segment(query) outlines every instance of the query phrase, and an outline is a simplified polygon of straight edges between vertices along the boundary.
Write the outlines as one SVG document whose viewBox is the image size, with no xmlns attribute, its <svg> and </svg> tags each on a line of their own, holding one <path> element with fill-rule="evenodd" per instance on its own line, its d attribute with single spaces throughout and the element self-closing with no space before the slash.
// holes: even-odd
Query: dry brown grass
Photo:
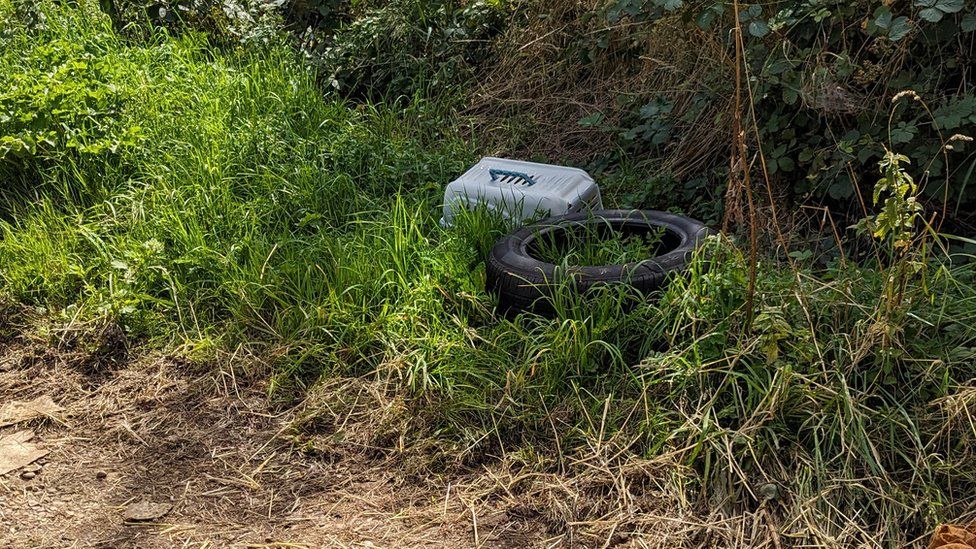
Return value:
<svg viewBox="0 0 976 549">
<path fill-rule="evenodd" d="M 705 482 L 700 472 L 681 465 L 695 444 L 667 449 L 656 458 L 644 458 L 625 428 L 612 436 L 582 435 L 570 451 L 530 446 L 489 450 L 438 434 L 438 412 L 409 399 L 382 376 L 324 378 L 289 403 L 269 398 L 270 365 L 244 352 L 219 354 L 206 363 L 147 351 L 124 340 L 109 324 L 59 325 L 27 314 L 0 344 L 0 400 L 26 400 L 49 394 L 66 410 L 56 418 L 30 420 L 29 424 L 50 454 L 37 477 L 28 481 L 11 474 L 0 480 L 0 543 L 13 547 L 111 546 L 116 547 L 223 546 L 382 547 L 783 547 L 812 540 L 827 546 L 885 546 L 884 531 L 867 531 L 855 508 L 825 505 L 860 484 L 874 486 L 885 478 L 839 479 L 824 493 L 809 492 L 812 463 L 801 454 L 768 455 L 757 475 L 740 472 L 730 441 L 750 439 L 772 412 L 758 408 L 737 432 L 701 433 L 707 401 L 674 403 L 686 414 L 689 440 L 704 437 L 715 446 L 727 474 Z M 952 458 L 945 466 L 964 468 L 973 429 L 974 389 L 967 386 L 934 403 L 927 422 L 943 431 L 931 441 Z M 139 500 L 170 502 L 174 509 L 156 524 L 136 525 L 122 521 L 124 506 Z M 557 411 L 550 418 L 559 433 L 574 431 Z M 765 482 L 778 486 L 778 496 L 764 497 Z M 598 416 L 592 433 L 604 433 Z M 639 417 L 639 402 L 628 416 Z"/>
<path fill-rule="evenodd" d="M 303 398 L 282 407 L 267 398 L 269 367 L 258 358 L 237 352 L 205 364 L 132 347 L 107 324 L 57 326 L 37 317 L 4 341 L 0 350 L 0 399 L 21 400 L 48 394 L 65 409 L 61 417 L 30 421 L 42 445 L 51 451 L 37 477 L 29 481 L 12 474 L 0 479 L 0 542 L 11 547 L 111 546 L 115 547 L 224 546 L 310 547 L 420 547 L 583 547 L 622 546 L 641 547 L 762 546 L 771 542 L 768 516 L 754 512 L 730 518 L 701 507 L 693 498 L 693 474 L 666 458 L 647 460 L 636 456 L 625 441 L 612 438 L 559 461 L 518 449 L 499 456 L 476 455 L 478 448 L 460 448 L 435 435 L 427 413 L 410 407 L 383 379 L 329 378 L 312 387 Z M 142 500 L 172 503 L 172 511 L 155 524 L 126 524 L 121 516 L 126 504 Z"/>
<path fill-rule="evenodd" d="M 20 400 L 48 394 L 66 410 L 57 418 L 29 422 L 42 445 L 51 451 L 36 478 L 24 481 L 15 473 L 0 479 L 0 544 L 6 547 L 84 547 L 259 546 L 276 547 L 427 546 L 468 547 L 469 514 L 443 515 L 438 482 L 426 484 L 402 474 L 397 463 L 349 445 L 330 457 L 296 444 L 295 419 L 316 412 L 310 401 L 275 407 L 267 398 L 268 367 L 253 357 L 237 356 L 233 362 L 201 364 L 136 348 L 123 360 L 95 353 L 107 345 L 57 348 L 60 330 L 48 330 L 48 337 L 14 337 L 0 347 L 0 400 Z M 126 524 L 121 516 L 126 504 L 142 500 L 171 503 L 172 511 L 157 522 L 144 525 Z M 95 343 L 103 332 L 77 333 L 77 327 L 69 330 L 81 338 Z M 508 531 L 519 530 L 523 523 L 504 524 Z"/>
<path fill-rule="evenodd" d="M 672 137 L 653 169 L 657 173 L 670 173 L 680 178 L 699 173 L 728 158 L 731 99 L 729 81 L 721 77 L 733 68 L 723 48 L 706 32 L 689 32 L 686 25 L 665 19 L 651 25 L 625 20 L 608 28 L 599 18 L 585 18 L 599 3 L 592 0 L 540 2 L 518 11 L 525 20 L 511 26 L 507 35 L 496 41 L 496 65 L 486 70 L 480 86 L 471 94 L 469 111 L 481 122 L 480 132 L 495 147 L 506 153 L 584 163 L 618 147 L 615 132 L 579 126 L 579 119 L 597 112 L 604 113 L 606 126 L 619 126 L 648 98 L 659 96 L 674 103 Z M 580 50 L 581 38 L 591 38 L 605 32 L 609 35 L 606 49 L 591 48 L 592 59 L 584 63 L 579 57 L 587 53 Z M 718 97 L 692 116 L 696 96 L 707 90 Z"/>
</svg>

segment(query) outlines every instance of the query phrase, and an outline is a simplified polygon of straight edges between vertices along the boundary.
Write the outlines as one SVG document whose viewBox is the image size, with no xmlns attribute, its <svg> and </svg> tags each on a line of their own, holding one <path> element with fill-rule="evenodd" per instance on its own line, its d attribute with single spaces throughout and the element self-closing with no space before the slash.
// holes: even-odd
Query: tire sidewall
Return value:
<svg viewBox="0 0 976 549">
<path fill-rule="evenodd" d="M 573 284 L 575 291 L 582 293 L 593 287 L 606 284 L 625 283 L 643 292 L 653 291 L 663 285 L 670 274 L 684 269 L 695 249 L 710 232 L 704 224 L 691 218 L 655 210 L 605 210 L 593 212 L 575 213 L 545 219 L 521 228 L 499 240 L 492 248 L 488 262 L 487 283 L 489 291 L 499 294 L 500 303 L 515 301 L 516 307 L 530 298 L 539 299 L 549 296 L 548 287 L 567 282 Z M 544 234 L 579 226 L 602 224 L 607 223 L 617 227 L 626 225 L 647 227 L 649 229 L 662 228 L 676 235 L 680 240 L 676 247 L 663 254 L 640 261 L 623 264 L 563 268 L 534 258 L 528 252 L 529 245 Z M 506 296 L 506 290 L 518 285 L 518 296 Z"/>
</svg>

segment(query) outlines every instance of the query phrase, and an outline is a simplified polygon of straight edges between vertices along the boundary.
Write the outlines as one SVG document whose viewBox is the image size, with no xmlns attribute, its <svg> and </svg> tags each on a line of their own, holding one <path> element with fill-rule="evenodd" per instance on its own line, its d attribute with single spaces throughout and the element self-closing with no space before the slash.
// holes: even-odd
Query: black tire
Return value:
<svg viewBox="0 0 976 549">
<path fill-rule="evenodd" d="M 672 275 L 685 269 L 693 251 L 711 231 L 704 224 L 691 218 L 653 210 L 605 210 L 585 213 L 577 213 L 549 218 L 524 227 L 500 239 L 493 247 L 486 263 L 486 285 L 489 292 L 498 296 L 500 309 L 509 315 L 524 311 L 546 314 L 552 314 L 551 287 L 569 280 L 573 291 L 582 294 L 599 285 L 626 283 L 645 294 L 664 287 Z M 665 230 L 663 254 L 638 262 L 613 265 L 572 267 L 563 269 L 532 257 L 529 252 L 533 242 L 548 233 L 597 224 L 611 227 L 616 231 L 633 233 L 650 231 L 661 227 Z"/>
</svg>

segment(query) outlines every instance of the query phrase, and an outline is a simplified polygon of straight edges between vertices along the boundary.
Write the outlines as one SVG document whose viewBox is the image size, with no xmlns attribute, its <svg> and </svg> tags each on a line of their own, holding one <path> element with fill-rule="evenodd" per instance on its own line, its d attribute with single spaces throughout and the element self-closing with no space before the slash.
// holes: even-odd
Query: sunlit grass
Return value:
<svg viewBox="0 0 976 549">
<path fill-rule="evenodd" d="M 607 441 L 625 439 L 623 454 L 664 459 L 687 465 L 689 496 L 696 506 L 743 513 L 760 505 L 759 485 L 777 483 L 783 535 L 814 543 L 864 544 L 883 537 L 897 545 L 930 528 L 937 519 L 971 514 L 976 472 L 970 412 L 976 404 L 976 296 L 972 266 L 931 257 L 907 289 L 906 312 L 898 326 L 880 326 L 877 315 L 885 274 L 876 264 L 795 273 L 772 259 L 761 264 L 754 324 L 745 327 L 746 264 L 733 242 L 717 236 L 663 295 L 641 296 L 622 288 L 607 288 L 581 299 L 567 287 L 554 292 L 555 319 L 524 315 L 510 320 L 495 314 L 493 298 L 484 293 L 484 257 L 507 227 L 483 212 L 464 213 L 449 230 L 437 225 L 443 185 L 476 160 L 476 145 L 466 142 L 451 110 L 426 101 L 356 106 L 322 94 L 310 72 L 285 44 L 216 53 L 201 35 L 157 36 L 142 44 L 121 41 L 97 12 L 48 7 L 47 27 L 31 30 L 18 26 L 9 1 L 0 0 L 3 30 L 0 79 L 66 62 L 48 57 L 41 47 L 55 38 L 87 45 L 84 55 L 110 59 L 118 69 L 99 75 L 124 98 L 110 116 L 119 127 L 140 127 L 137 144 L 85 154 L 59 143 L 1 163 L 0 288 L 15 299 L 72 318 L 107 318 L 122 325 L 132 339 L 168 348 L 212 340 L 233 349 L 242 346 L 275 362 L 274 390 L 302 390 L 323 378 L 340 375 L 380 378 L 415 402 L 437 410 L 439 422 L 421 435 L 461 441 L 472 454 L 521 450 L 565 456 L 605 450 Z M 575 255 L 574 261 L 597 264 L 649 253 L 649 242 Z"/>
</svg>

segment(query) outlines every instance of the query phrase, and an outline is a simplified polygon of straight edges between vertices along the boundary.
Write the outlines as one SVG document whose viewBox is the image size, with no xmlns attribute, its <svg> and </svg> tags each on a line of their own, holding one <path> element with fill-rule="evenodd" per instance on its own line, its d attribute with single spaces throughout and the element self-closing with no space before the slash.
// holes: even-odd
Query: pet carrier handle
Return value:
<svg viewBox="0 0 976 549">
<path fill-rule="evenodd" d="M 526 173 L 508 170 L 491 168 L 489 172 L 492 181 L 493 181 L 503 176 L 515 177 L 523 180 L 530 186 L 536 183 L 532 176 Z"/>
</svg>

